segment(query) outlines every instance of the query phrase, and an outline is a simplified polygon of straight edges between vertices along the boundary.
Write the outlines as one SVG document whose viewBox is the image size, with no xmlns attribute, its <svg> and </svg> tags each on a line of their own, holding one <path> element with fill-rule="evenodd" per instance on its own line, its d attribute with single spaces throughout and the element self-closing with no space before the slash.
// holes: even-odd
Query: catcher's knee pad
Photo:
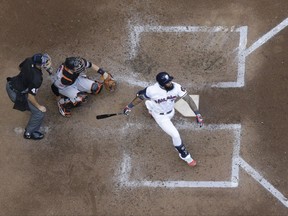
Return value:
<svg viewBox="0 0 288 216">
<path fill-rule="evenodd" d="M 103 84 L 97 81 L 96 81 L 92 84 L 91 88 L 91 92 L 94 94 L 99 94 L 101 91 L 103 87 Z"/>
</svg>

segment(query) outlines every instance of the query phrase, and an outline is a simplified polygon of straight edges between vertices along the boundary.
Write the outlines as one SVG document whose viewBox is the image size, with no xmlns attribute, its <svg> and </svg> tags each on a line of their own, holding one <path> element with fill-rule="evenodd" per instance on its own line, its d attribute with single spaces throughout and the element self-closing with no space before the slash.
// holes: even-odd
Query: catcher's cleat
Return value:
<svg viewBox="0 0 288 216">
<path fill-rule="evenodd" d="M 62 116 L 66 117 L 70 117 L 71 116 L 71 112 L 69 108 L 65 107 L 65 104 L 62 104 L 58 101 L 57 103 L 59 112 Z"/>
<path fill-rule="evenodd" d="M 179 154 L 179 157 L 186 162 L 187 162 L 188 165 L 192 167 L 196 166 L 197 162 L 196 161 L 192 159 L 191 155 L 189 154 L 185 157 L 184 158 L 180 155 L 182 154 Z"/>
</svg>

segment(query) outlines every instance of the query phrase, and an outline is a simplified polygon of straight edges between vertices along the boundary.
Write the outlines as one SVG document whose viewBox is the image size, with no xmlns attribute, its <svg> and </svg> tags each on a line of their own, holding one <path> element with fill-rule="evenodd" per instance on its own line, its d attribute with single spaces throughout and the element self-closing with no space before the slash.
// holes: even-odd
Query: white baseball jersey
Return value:
<svg viewBox="0 0 288 216">
<path fill-rule="evenodd" d="M 171 121 L 171 120 L 175 113 L 174 106 L 175 102 L 178 97 L 183 97 L 188 93 L 180 84 L 173 82 L 173 89 L 169 91 L 161 88 L 157 81 L 154 85 L 150 86 L 143 90 L 138 93 L 143 94 L 146 99 L 145 104 L 150 113 L 153 117 L 158 125 L 172 138 L 174 146 L 180 146 L 182 143 L 179 132 L 178 131 Z"/>
<path fill-rule="evenodd" d="M 177 98 L 185 96 L 187 93 L 186 89 L 181 86 L 180 84 L 173 82 L 174 87 L 172 90 L 168 91 L 160 87 L 159 83 L 158 82 L 153 85 L 146 88 L 145 97 L 147 97 L 151 101 L 150 105 L 153 112 L 160 113 L 166 113 L 174 109 L 174 105 Z"/>
</svg>

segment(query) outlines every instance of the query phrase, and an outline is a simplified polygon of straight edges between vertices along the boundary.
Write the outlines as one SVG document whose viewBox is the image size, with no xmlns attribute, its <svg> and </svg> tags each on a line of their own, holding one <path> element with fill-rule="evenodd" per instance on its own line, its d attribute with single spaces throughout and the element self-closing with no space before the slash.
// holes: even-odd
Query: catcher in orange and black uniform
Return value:
<svg viewBox="0 0 288 216">
<path fill-rule="evenodd" d="M 63 64 L 61 64 L 57 71 L 51 88 L 54 94 L 59 97 L 57 102 L 59 111 L 62 116 L 69 117 L 71 116 L 71 108 L 81 105 L 81 103 L 86 102 L 87 98 L 87 94 L 98 94 L 102 89 L 104 84 L 105 88 L 110 91 L 115 90 L 116 85 L 115 81 L 110 73 L 106 72 L 101 68 L 89 61 L 83 58 L 79 57 L 68 57 Z M 100 74 L 103 81 L 103 83 L 88 78 L 85 73 L 87 68 L 91 68 L 95 71 Z"/>
</svg>

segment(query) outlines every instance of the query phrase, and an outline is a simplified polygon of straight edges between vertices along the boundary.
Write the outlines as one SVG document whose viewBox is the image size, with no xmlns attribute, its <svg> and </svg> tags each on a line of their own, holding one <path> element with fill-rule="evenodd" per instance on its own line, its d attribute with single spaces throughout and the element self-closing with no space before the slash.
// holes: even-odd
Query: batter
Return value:
<svg viewBox="0 0 288 216">
<path fill-rule="evenodd" d="M 192 167 L 196 165 L 196 160 L 193 159 L 191 155 L 186 149 L 185 145 L 183 144 L 182 140 L 178 131 L 171 121 L 171 120 L 175 113 L 174 105 L 177 98 L 183 98 L 189 105 L 195 114 L 196 116 L 196 120 L 200 127 L 202 127 L 204 122 L 202 117 L 196 105 L 187 92 L 181 85 L 173 81 L 172 83 L 173 77 L 166 72 L 161 72 L 157 74 L 156 79 L 157 82 L 153 85 L 149 86 L 144 89 L 139 91 L 133 101 L 126 106 L 123 111 L 124 115 L 129 115 L 132 108 L 140 103 L 145 99 L 145 104 L 149 112 L 153 117 L 157 123 L 171 138 L 174 146 L 178 152 L 181 159 L 185 161 L 188 165 Z"/>
</svg>

